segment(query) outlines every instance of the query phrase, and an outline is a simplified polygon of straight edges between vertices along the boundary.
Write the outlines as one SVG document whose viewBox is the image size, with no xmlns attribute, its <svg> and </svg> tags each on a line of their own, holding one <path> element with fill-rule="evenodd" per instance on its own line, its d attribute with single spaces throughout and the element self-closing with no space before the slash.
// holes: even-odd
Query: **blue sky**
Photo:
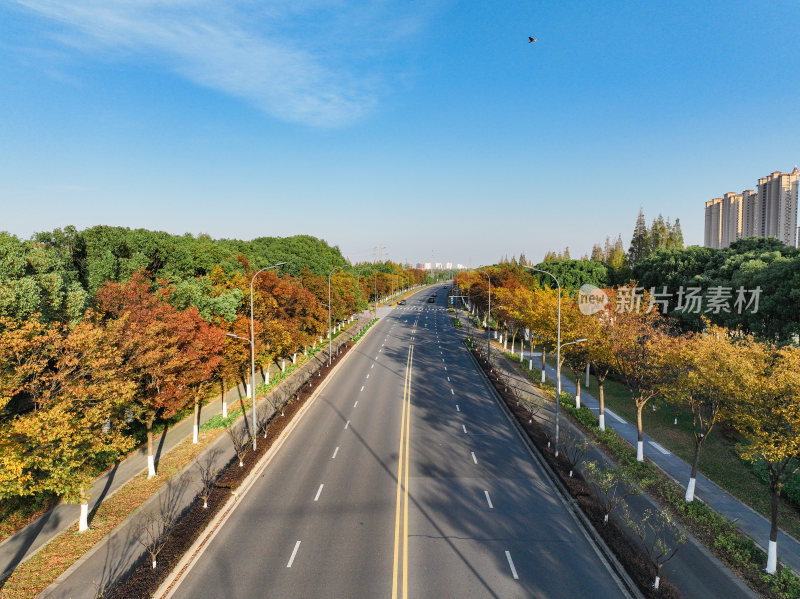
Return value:
<svg viewBox="0 0 800 599">
<path fill-rule="evenodd" d="M 22 237 L 58 227 L 105 224 L 241 238 L 311 234 L 339 246 L 352 261 L 370 260 L 377 245 L 393 260 L 458 262 L 478 265 L 523 252 L 531 259 L 568 245 L 573 258 L 591 250 L 592 244 L 621 233 L 627 245 L 640 205 L 649 221 L 658 214 L 680 219 L 686 243 L 702 243 L 704 201 L 725 193 L 754 187 L 759 177 L 800 164 L 799 1 L 546 2 L 282 0 L 14 0 L 0 4 L 0 228 Z"/>
</svg>

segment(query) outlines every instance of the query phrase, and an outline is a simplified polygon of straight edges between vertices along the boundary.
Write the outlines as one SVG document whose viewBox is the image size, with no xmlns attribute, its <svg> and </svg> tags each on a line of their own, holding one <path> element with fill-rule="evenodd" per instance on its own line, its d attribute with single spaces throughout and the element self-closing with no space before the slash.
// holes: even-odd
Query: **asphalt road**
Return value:
<svg viewBox="0 0 800 599">
<path fill-rule="evenodd" d="M 505 418 L 466 351 L 446 309 L 443 288 L 435 304 L 427 303 L 428 292 L 421 292 L 389 312 L 357 346 L 225 524 L 172 595 L 179 598 L 324 597 L 626 597 Z"/>
</svg>

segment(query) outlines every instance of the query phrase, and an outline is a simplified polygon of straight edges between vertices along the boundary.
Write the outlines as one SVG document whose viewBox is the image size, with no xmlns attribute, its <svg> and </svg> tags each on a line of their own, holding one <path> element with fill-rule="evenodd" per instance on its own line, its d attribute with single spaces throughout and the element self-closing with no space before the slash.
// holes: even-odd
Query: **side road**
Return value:
<svg viewBox="0 0 800 599">
<path fill-rule="evenodd" d="M 687 597 L 722 596 L 730 598 L 753 598 L 757 596 L 746 584 L 700 543 L 687 533 L 688 541 L 664 568 L 664 573 L 677 588 Z M 509 359 L 502 355 L 502 346 L 493 343 L 492 348 L 493 355 L 492 360 L 493 367 L 505 371 L 505 376 L 516 385 L 520 385 L 539 398 L 544 397 L 538 389 L 512 365 Z M 628 502 L 633 514 L 641 514 L 647 509 L 661 509 L 651 498 L 644 494 L 629 498 Z M 548 400 L 543 400 L 544 409 L 535 417 L 543 422 L 552 423 L 554 416 L 553 404 Z M 600 461 L 606 460 L 605 454 L 595 447 L 586 454 L 585 459 Z M 561 422 L 562 432 L 571 429 L 578 435 L 583 435 L 567 418 L 562 416 Z M 480 339 L 485 340 L 485 334 L 475 339 L 484 351 L 486 346 L 480 343 Z M 466 326 L 465 317 L 460 312 L 459 317 Z"/>
<path fill-rule="evenodd" d="M 751 508 L 698 472 L 695 490 L 695 498 L 702 501 L 731 522 L 736 523 L 741 532 L 748 536 L 765 552 L 770 530 L 769 520 Z M 691 465 L 674 454 L 644 433 L 645 455 L 664 472 L 685 488 L 690 476 Z M 800 575 L 800 541 L 780 529 L 778 537 L 778 559 Z M 637 440 L 637 428 L 606 407 L 606 425 L 614 430 L 635 448 Z M 581 403 L 591 409 L 595 414 L 599 414 L 599 401 L 582 386 L 581 391 Z M 537 352 L 532 355 L 527 349 L 523 354 L 524 363 L 540 364 L 541 354 Z M 576 389 L 575 383 L 562 375 L 562 390 L 574 396 Z M 547 363 L 545 369 L 546 377 L 556 383 L 556 369 Z M 499 352 L 505 351 L 499 343 L 493 342 L 493 347 Z M 464 325 L 470 327 L 469 318 L 463 317 Z"/>
<path fill-rule="evenodd" d="M 19 565 L 34 555 L 52 539 L 75 524 L 79 517 L 79 505 L 60 503 L 0 544 L 0 587 Z M 147 469 L 146 448 L 143 447 L 129 456 L 97 479 L 90 489 L 89 511 L 90 519 L 99 505 L 133 478 Z M 193 413 L 165 431 L 154 440 L 156 465 L 162 456 L 193 434 Z M 222 404 L 220 395 L 202 407 L 200 414 L 201 424 L 221 413 Z M 333 340 L 334 350 L 354 335 L 369 322 L 370 318 L 365 316 L 360 318 L 358 323 Z M 239 385 L 226 394 L 229 408 L 236 408 L 234 404 L 242 400 L 249 405 L 243 386 Z M 291 385 L 291 381 L 301 376 L 312 364 L 312 359 L 270 393 L 285 393 L 284 389 Z M 224 434 L 208 448 L 212 450 L 218 445 L 225 447 L 225 440 L 229 446 L 230 442 Z M 174 484 L 169 484 L 160 493 L 175 494 Z M 220 451 L 214 454 L 216 459 L 222 459 L 226 452 Z M 257 384 L 263 382 L 263 377 L 257 372 Z M 258 404 L 266 401 L 263 397 Z"/>
</svg>

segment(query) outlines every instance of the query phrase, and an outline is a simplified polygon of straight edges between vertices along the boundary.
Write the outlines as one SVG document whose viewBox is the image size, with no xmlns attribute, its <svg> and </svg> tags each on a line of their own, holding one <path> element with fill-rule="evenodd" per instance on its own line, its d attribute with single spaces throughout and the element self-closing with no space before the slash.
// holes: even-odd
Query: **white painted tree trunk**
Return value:
<svg viewBox="0 0 800 599">
<path fill-rule="evenodd" d="M 600 413 L 602 414 L 599 414 L 599 428 L 601 431 L 605 431 L 605 420 L 604 413 Z"/>
<path fill-rule="evenodd" d="M 607 523 L 608 522 L 608 518 L 609 518 L 608 514 L 605 514 L 604 517 L 604 523 Z"/>
<path fill-rule="evenodd" d="M 227 418 L 228 414 L 227 413 L 227 402 L 225 398 L 222 398 L 222 416 L 223 418 Z"/>
<path fill-rule="evenodd" d="M 533 359 L 532 357 L 529 361 L 529 370 L 533 371 Z"/>
<path fill-rule="evenodd" d="M 685 502 L 692 502 L 694 498 L 694 495 L 696 479 L 695 477 L 691 477 L 687 486 L 685 497 Z"/>
<path fill-rule="evenodd" d="M 79 529 L 78 530 L 79 532 L 83 532 L 89 529 L 88 522 L 88 500 L 84 499 L 80 505 Z"/>
<path fill-rule="evenodd" d="M 152 455 L 148 455 L 147 457 L 148 473 L 148 479 L 153 477 L 156 476 L 156 471 L 154 461 L 154 456 Z"/>
<path fill-rule="evenodd" d="M 281 363 L 281 372 L 283 372 L 285 373 L 286 364 L 286 360 L 282 358 Z"/>
<path fill-rule="evenodd" d="M 267 369 L 265 371 L 265 385 L 269 385 L 270 377 L 269 367 L 267 367 Z"/>
<path fill-rule="evenodd" d="M 576 409 L 580 409 L 581 405 L 580 390 L 579 388 L 576 393 L 575 399 L 576 405 Z"/>
<path fill-rule="evenodd" d="M 244 387 L 245 393 L 246 398 L 250 399 L 251 397 L 250 386 L 246 383 L 244 383 Z"/>
<path fill-rule="evenodd" d="M 196 421 L 193 425 L 192 444 L 198 444 L 199 428 L 197 422 Z"/>
<path fill-rule="evenodd" d="M 642 462 L 643 460 L 643 441 L 637 441 L 637 461 Z"/>
<path fill-rule="evenodd" d="M 769 574 L 773 574 L 776 572 L 777 564 L 777 541 L 770 540 L 768 547 L 768 557 L 766 571 Z"/>
<path fill-rule="evenodd" d="M 654 589 L 659 589 L 660 581 L 660 577 L 658 576 L 655 577 L 654 585 Z"/>
<path fill-rule="evenodd" d="M 296 352 L 292 354 L 292 364 L 296 364 L 297 352 Z"/>
<path fill-rule="evenodd" d="M 157 564 L 156 560 L 154 559 L 152 562 L 152 569 L 155 569 Z"/>
</svg>

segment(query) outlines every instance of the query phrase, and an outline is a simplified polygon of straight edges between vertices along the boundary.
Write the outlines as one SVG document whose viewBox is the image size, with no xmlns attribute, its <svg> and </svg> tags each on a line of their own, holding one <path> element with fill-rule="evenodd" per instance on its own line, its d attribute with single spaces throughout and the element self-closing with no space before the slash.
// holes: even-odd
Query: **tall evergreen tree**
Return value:
<svg viewBox="0 0 800 599">
<path fill-rule="evenodd" d="M 599 244 L 594 244 L 591 253 L 591 260 L 601 262 L 605 261 L 605 255 L 602 249 Z M 606 240 L 607 245 L 609 243 L 608 238 Z"/>
<path fill-rule="evenodd" d="M 668 221 L 666 222 L 660 213 L 657 218 L 653 220 L 648 235 L 650 252 L 654 251 L 658 249 L 668 247 L 669 239 Z"/>
<path fill-rule="evenodd" d="M 650 244 L 649 233 L 642 208 L 640 208 L 637 218 L 628 252 L 628 262 L 631 268 L 649 255 L 650 251 Z"/>
<path fill-rule="evenodd" d="M 684 245 L 683 237 L 680 225 L 680 221 L 679 218 L 676 218 L 675 223 L 669 228 L 668 237 L 668 247 L 678 249 L 683 249 Z"/>
</svg>

